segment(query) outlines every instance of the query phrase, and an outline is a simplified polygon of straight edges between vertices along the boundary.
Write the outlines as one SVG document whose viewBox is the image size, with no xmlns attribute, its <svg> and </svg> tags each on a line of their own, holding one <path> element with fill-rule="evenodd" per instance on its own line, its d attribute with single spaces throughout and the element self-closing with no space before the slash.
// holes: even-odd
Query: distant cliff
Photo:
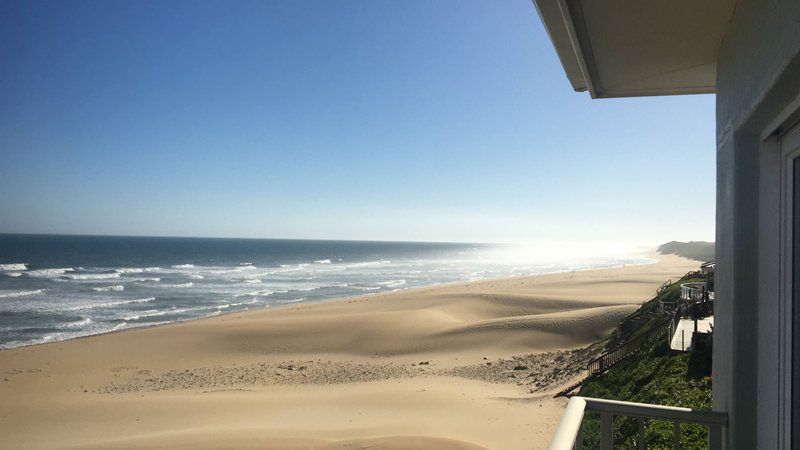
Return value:
<svg viewBox="0 0 800 450">
<path fill-rule="evenodd" d="M 715 242 L 695 241 L 685 242 L 671 241 L 658 247 L 658 252 L 662 254 L 673 254 L 687 258 L 703 261 L 711 261 L 715 259 Z"/>
</svg>

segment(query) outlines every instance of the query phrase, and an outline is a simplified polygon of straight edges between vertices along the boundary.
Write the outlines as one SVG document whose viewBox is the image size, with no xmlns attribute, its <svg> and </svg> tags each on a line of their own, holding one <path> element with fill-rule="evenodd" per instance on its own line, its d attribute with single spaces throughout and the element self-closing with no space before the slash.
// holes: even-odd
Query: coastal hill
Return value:
<svg viewBox="0 0 800 450">
<path fill-rule="evenodd" d="M 658 247 L 659 254 L 672 254 L 691 259 L 702 261 L 713 261 L 715 258 L 715 242 L 697 241 L 684 242 L 672 241 L 667 243 L 663 244 Z"/>
</svg>

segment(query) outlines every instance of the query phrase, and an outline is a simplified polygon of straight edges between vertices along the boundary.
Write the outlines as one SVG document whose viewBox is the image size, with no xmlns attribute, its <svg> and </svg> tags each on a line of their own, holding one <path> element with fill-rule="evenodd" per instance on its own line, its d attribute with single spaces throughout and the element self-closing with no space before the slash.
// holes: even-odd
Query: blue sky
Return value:
<svg viewBox="0 0 800 450">
<path fill-rule="evenodd" d="M 657 243 L 668 240 L 714 239 L 714 96 L 694 96 L 599 100 L 572 91 L 530 0 L 506 1 L 361 1 L 191 2 L 187 1 L 1 2 L 0 16 L 0 232 L 506 242 L 618 242 Z"/>
</svg>

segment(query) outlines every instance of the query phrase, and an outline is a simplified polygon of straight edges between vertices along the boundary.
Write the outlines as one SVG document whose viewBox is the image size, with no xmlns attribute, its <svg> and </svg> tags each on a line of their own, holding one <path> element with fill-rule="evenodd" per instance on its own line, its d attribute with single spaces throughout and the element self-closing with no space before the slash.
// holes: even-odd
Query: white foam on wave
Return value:
<svg viewBox="0 0 800 450">
<path fill-rule="evenodd" d="M 173 323 L 175 322 L 170 320 L 164 320 L 166 321 L 146 322 L 142 323 L 138 325 L 134 324 L 132 326 L 129 322 L 123 321 L 119 323 L 112 327 L 110 331 L 117 331 L 128 328 L 138 328 L 144 326 L 155 326 Z"/>
<path fill-rule="evenodd" d="M 191 282 L 186 282 L 188 283 L 174 284 L 168 284 L 158 285 L 159 288 L 172 289 L 186 288 L 193 287 L 195 283 Z"/>
<path fill-rule="evenodd" d="M 217 314 L 221 309 L 225 309 L 233 306 L 244 305 L 245 301 L 240 303 L 183 308 L 173 307 L 172 308 L 160 310 L 156 309 L 152 309 L 124 314 L 118 319 L 124 321 L 139 320 L 144 318 L 155 317 L 180 315 L 186 313 L 193 313 L 205 311 L 209 312 L 213 315 Z M 177 320 L 169 320 L 159 323 L 167 323 L 174 322 Z"/>
<path fill-rule="evenodd" d="M 40 278 L 55 278 L 59 277 L 68 272 L 75 271 L 71 268 L 52 268 L 48 269 L 43 269 L 31 270 L 24 273 L 28 276 Z"/>
<path fill-rule="evenodd" d="M 141 278 L 125 278 L 124 281 L 129 282 L 127 281 L 134 282 L 160 282 L 162 278 L 156 277 L 143 277 Z"/>
<path fill-rule="evenodd" d="M 401 279 L 397 280 L 393 280 L 375 283 L 377 284 L 388 287 L 389 288 L 395 288 L 406 284 L 407 281 L 404 279 Z"/>
<path fill-rule="evenodd" d="M 220 310 L 227 309 L 231 307 L 242 306 L 256 303 L 258 301 L 254 299 L 248 302 L 243 302 L 229 303 L 215 306 L 214 309 Z"/>
<path fill-rule="evenodd" d="M 192 274 L 188 276 L 193 279 L 204 279 L 204 276 L 199 274 Z"/>
<path fill-rule="evenodd" d="M 73 311 L 98 308 L 110 308 L 124 305 L 133 304 L 146 303 L 155 301 L 157 299 L 154 297 L 149 297 L 147 298 L 115 301 L 100 303 L 79 305 L 67 308 L 64 310 Z"/>
<path fill-rule="evenodd" d="M 148 310 L 134 313 L 125 315 L 121 319 L 125 321 L 134 320 L 138 320 L 143 318 L 152 317 L 162 316 L 174 311 L 176 313 L 183 312 L 176 310 L 159 310 L 151 309 L 153 310 Z"/>
<path fill-rule="evenodd" d="M 206 312 L 206 314 L 215 315 L 219 313 L 222 310 L 237 306 L 241 306 L 256 303 L 256 300 L 248 302 L 226 303 L 217 305 L 213 305 L 185 308 L 172 308 L 163 310 L 153 309 L 135 312 L 126 314 L 120 317 L 120 320 L 127 321 L 133 321 L 151 317 L 159 317 L 167 315 L 178 315 L 186 313 L 190 313 Z"/>
<path fill-rule="evenodd" d="M 329 259 L 325 259 L 323 260 L 317 260 L 313 262 L 316 264 L 331 264 L 331 260 Z"/>
<path fill-rule="evenodd" d="M 252 265 L 228 266 L 201 266 L 197 267 L 192 265 L 176 265 L 171 267 L 174 271 L 174 272 L 183 276 L 199 279 L 207 277 L 224 277 L 239 274 L 245 272 L 250 272 L 257 269 L 257 267 Z"/>
<path fill-rule="evenodd" d="M 290 289 L 293 291 L 298 291 L 305 292 L 312 291 L 318 289 L 324 288 L 326 286 L 312 286 L 314 287 L 296 288 Z"/>
<path fill-rule="evenodd" d="M 280 293 L 287 293 L 287 290 L 274 290 L 276 291 L 268 290 L 264 290 L 260 291 L 256 291 L 245 293 L 235 295 L 236 298 L 249 296 L 256 297 L 264 297 L 269 296 L 273 294 Z"/>
<path fill-rule="evenodd" d="M 162 269 L 159 267 L 132 268 L 131 268 L 124 267 L 122 268 L 118 268 L 114 270 L 121 274 L 135 274 L 149 272 L 156 272 Z"/>
<path fill-rule="evenodd" d="M 48 334 L 44 336 L 41 338 L 41 342 L 47 342 L 64 339 L 65 333 L 51 333 L 53 334 Z"/>
<path fill-rule="evenodd" d="M 301 263 L 299 264 L 281 264 L 280 267 L 287 270 L 283 270 L 286 271 L 296 270 L 307 267 L 311 264 L 307 263 Z M 277 271 L 280 272 L 282 271 Z"/>
<path fill-rule="evenodd" d="M 228 304 L 228 307 L 241 306 L 245 305 L 249 305 L 257 303 L 258 301 L 257 299 L 253 299 L 253 300 L 246 302 L 242 302 L 232 303 Z"/>
<path fill-rule="evenodd" d="M 262 280 L 258 279 L 249 279 L 245 280 L 245 283 L 251 284 L 255 284 L 262 283 Z"/>
<path fill-rule="evenodd" d="M 114 272 L 109 273 L 84 273 L 74 274 L 66 273 L 62 276 L 73 280 L 99 280 L 119 278 L 121 273 Z"/>
<path fill-rule="evenodd" d="M 3 274 L 14 278 L 21 277 L 23 274 L 23 272 L 6 272 Z"/>
<path fill-rule="evenodd" d="M 215 276 L 221 276 L 236 275 L 240 274 L 244 272 L 249 272 L 258 269 L 254 266 L 247 265 L 249 266 L 227 267 L 223 267 L 209 268 L 203 271 L 204 274 Z"/>
<path fill-rule="evenodd" d="M 385 260 L 381 259 L 381 260 L 363 262 L 347 264 L 346 267 L 348 269 L 368 267 L 380 266 L 388 264 L 392 264 L 390 260 Z"/>
<path fill-rule="evenodd" d="M 94 287 L 91 289 L 98 292 L 117 291 L 123 291 L 124 289 L 124 285 L 115 285 L 111 286 Z"/>
<path fill-rule="evenodd" d="M 45 289 L 39 289 L 35 290 L 31 290 L 11 291 L 0 291 L 0 298 L 14 298 L 32 295 L 37 295 L 43 293 Z"/>
<path fill-rule="evenodd" d="M 0 271 L 22 271 L 27 270 L 27 264 L 25 263 L 7 263 L 5 264 L 0 264 Z"/>
<path fill-rule="evenodd" d="M 66 329 L 78 328 L 82 328 L 94 322 L 91 318 L 86 317 L 76 321 L 70 322 L 63 324 L 59 325 L 59 328 Z"/>
</svg>

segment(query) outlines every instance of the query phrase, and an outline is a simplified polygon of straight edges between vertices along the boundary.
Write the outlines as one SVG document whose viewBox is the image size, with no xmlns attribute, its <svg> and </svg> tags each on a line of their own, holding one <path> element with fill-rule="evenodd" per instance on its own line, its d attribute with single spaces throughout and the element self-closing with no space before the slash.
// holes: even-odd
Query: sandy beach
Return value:
<svg viewBox="0 0 800 450">
<path fill-rule="evenodd" d="M 593 350 L 586 347 L 607 334 L 623 318 L 651 296 L 660 284 L 699 267 L 699 262 L 661 254 L 656 264 L 452 284 L 316 303 L 254 310 L 188 322 L 0 351 L 0 448 L 35 448 L 350 448 L 525 449 L 546 447 L 566 402 L 551 397 L 558 387 L 577 377 Z"/>
</svg>

